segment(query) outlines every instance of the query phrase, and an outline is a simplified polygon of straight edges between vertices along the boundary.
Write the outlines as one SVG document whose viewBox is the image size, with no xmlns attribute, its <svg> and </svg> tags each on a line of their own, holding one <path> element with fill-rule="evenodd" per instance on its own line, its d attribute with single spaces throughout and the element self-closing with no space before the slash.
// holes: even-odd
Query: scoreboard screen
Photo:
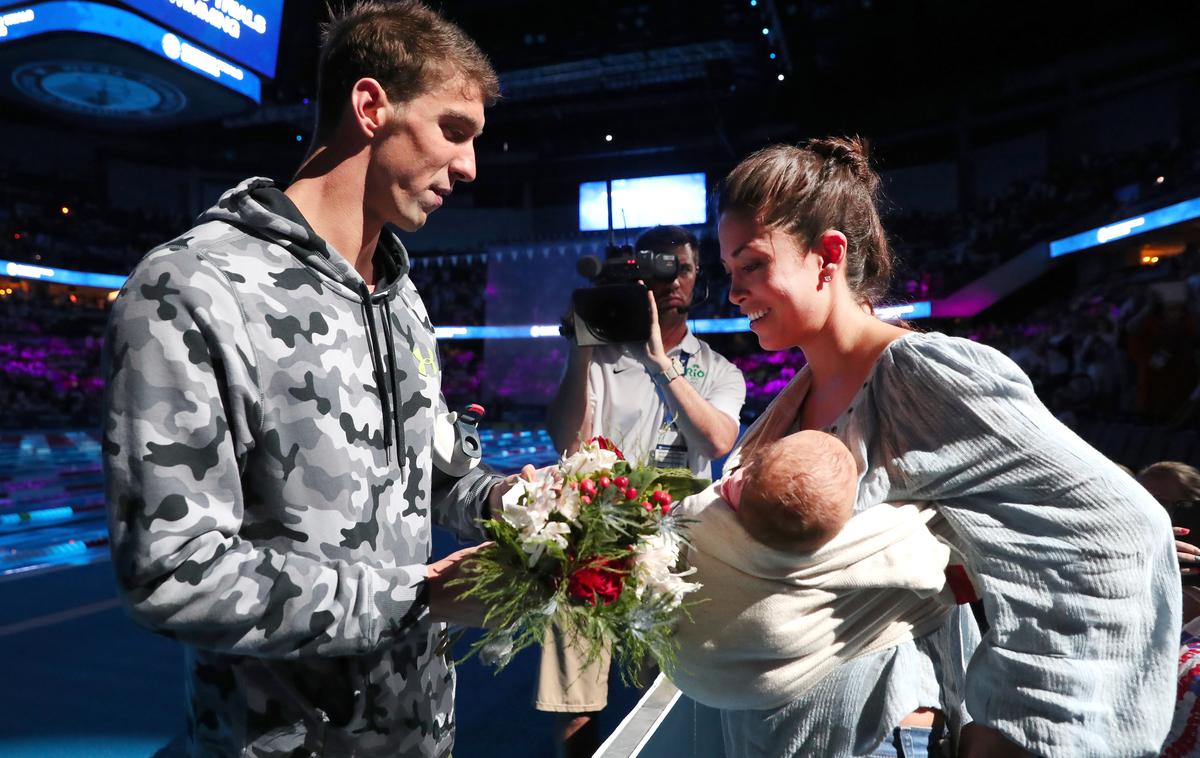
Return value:
<svg viewBox="0 0 1200 758">
<path fill-rule="evenodd" d="M 118 0 L 120 4 L 135 9 L 140 13 L 230 59 L 269 77 L 275 75 L 282 17 L 283 0 Z"/>
<path fill-rule="evenodd" d="M 258 77 L 203 47 L 180 38 L 175 32 L 136 13 L 118 6 L 86 0 L 51 0 L 31 5 L 0 10 L 0 44 L 60 32 L 72 32 L 119 40 L 132 44 L 243 95 L 256 102 L 261 102 L 261 83 Z"/>
</svg>

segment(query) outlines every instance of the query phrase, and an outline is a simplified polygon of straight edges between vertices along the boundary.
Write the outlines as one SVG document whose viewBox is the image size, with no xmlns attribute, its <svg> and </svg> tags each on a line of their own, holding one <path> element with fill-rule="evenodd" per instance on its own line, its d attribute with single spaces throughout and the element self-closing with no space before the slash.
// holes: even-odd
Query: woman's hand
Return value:
<svg viewBox="0 0 1200 758">
<path fill-rule="evenodd" d="M 1194 545 L 1176 539 L 1175 544 L 1177 556 L 1181 569 L 1181 575 L 1192 575 L 1200 573 L 1200 553 L 1200 549 Z M 1191 530 L 1182 527 L 1173 527 L 1176 536 L 1187 536 Z"/>
</svg>

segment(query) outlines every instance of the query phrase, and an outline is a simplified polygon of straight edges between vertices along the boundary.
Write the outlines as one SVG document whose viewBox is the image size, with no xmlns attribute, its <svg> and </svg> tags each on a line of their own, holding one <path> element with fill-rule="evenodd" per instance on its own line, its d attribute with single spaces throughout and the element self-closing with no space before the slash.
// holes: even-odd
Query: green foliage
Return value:
<svg viewBox="0 0 1200 758">
<path fill-rule="evenodd" d="M 491 653 L 499 673 L 517 652 L 542 640 L 551 621 L 578 644 L 590 663 L 610 649 L 625 682 L 633 682 L 644 660 L 653 659 L 665 673 L 674 670 L 678 648 L 673 636 L 674 624 L 682 610 L 671 598 L 640 591 L 632 574 L 632 559 L 638 542 L 665 529 L 674 532 L 684 526 L 682 520 L 664 515 L 657 505 L 648 510 L 642 505 L 657 488 L 669 493 L 674 503 L 707 487 L 708 481 L 695 479 L 687 469 L 638 468 L 620 460 L 612 467 L 611 478 L 626 476 L 639 495 L 632 501 L 624 499 L 624 491 L 614 486 L 599 488 L 600 472 L 589 476 L 598 487 L 590 502 L 583 502 L 571 529 L 567 550 L 547 542 L 540 557 L 531 564 L 518 529 L 499 518 L 483 523 L 495 544 L 479 553 L 464 566 L 464 576 L 452 584 L 467 587 L 462 596 L 479 598 L 486 606 L 485 633 L 464 656 Z M 608 604 L 599 596 L 584 598 L 570 594 L 570 578 L 581 569 L 618 574 L 623 586 L 619 596 Z M 578 486 L 578 477 L 568 477 L 563 486 Z M 565 517 L 556 513 L 549 518 L 566 522 Z"/>
</svg>

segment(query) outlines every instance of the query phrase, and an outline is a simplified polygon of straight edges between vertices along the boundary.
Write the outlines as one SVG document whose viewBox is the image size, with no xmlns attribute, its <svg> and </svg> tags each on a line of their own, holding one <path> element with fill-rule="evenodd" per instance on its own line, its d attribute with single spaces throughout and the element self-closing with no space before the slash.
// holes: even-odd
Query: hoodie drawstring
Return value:
<svg viewBox="0 0 1200 758">
<path fill-rule="evenodd" d="M 362 297 L 363 315 L 367 326 L 372 364 L 382 409 L 382 425 L 383 429 L 386 461 L 390 464 L 393 425 L 392 421 L 391 398 L 387 385 L 391 378 L 384 375 L 383 364 L 377 330 L 374 322 L 373 309 L 370 302 L 370 294 L 364 282 L 360 287 L 360 293 Z"/>
<path fill-rule="evenodd" d="M 393 388 L 397 372 L 395 357 L 396 351 L 393 337 L 392 318 L 390 307 L 390 298 L 386 297 L 382 301 L 385 328 L 384 333 L 386 339 L 389 375 L 392 379 Z M 398 458 L 403 455 L 403 429 L 400 411 L 400 401 L 393 396 L 391 405 L 392 421 L 395 430 L 394 437 L 396 441 Z"/>
</svg>

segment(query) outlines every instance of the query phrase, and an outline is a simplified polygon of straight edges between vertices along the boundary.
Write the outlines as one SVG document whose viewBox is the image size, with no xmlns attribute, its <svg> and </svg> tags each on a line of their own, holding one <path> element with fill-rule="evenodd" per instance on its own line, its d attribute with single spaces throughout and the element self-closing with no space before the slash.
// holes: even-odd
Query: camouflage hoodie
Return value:
<svg viewBox="0 0 1200 758">
<path fill-rule="evenodd" d="M 452 747 L 454 675 L 446 650 L 444 625 L 428 621 L 426 574 L 432 520 L 468 540 L 482 539 L 478 523 L 494 474 L 482 467 L 431 492 L 431 432 L 434 413 L 443 406 L 434 332 L 408 272 L 408 254 L 386 229 L 375 253 L 379 280 L 373 295 L 350 265 L 314 233 L 292 202 L 267 179 L 250 179 L 225 194 L 186 234 L 153 251 L 138 264 L 113 306 L 106 343 L 107 399 L 104 456 L 113 561 L 122 596 L 135 621 L 186 644 L 189 672 L 187 746 L 196 755 L 444 756 Z"/>
</svg>

